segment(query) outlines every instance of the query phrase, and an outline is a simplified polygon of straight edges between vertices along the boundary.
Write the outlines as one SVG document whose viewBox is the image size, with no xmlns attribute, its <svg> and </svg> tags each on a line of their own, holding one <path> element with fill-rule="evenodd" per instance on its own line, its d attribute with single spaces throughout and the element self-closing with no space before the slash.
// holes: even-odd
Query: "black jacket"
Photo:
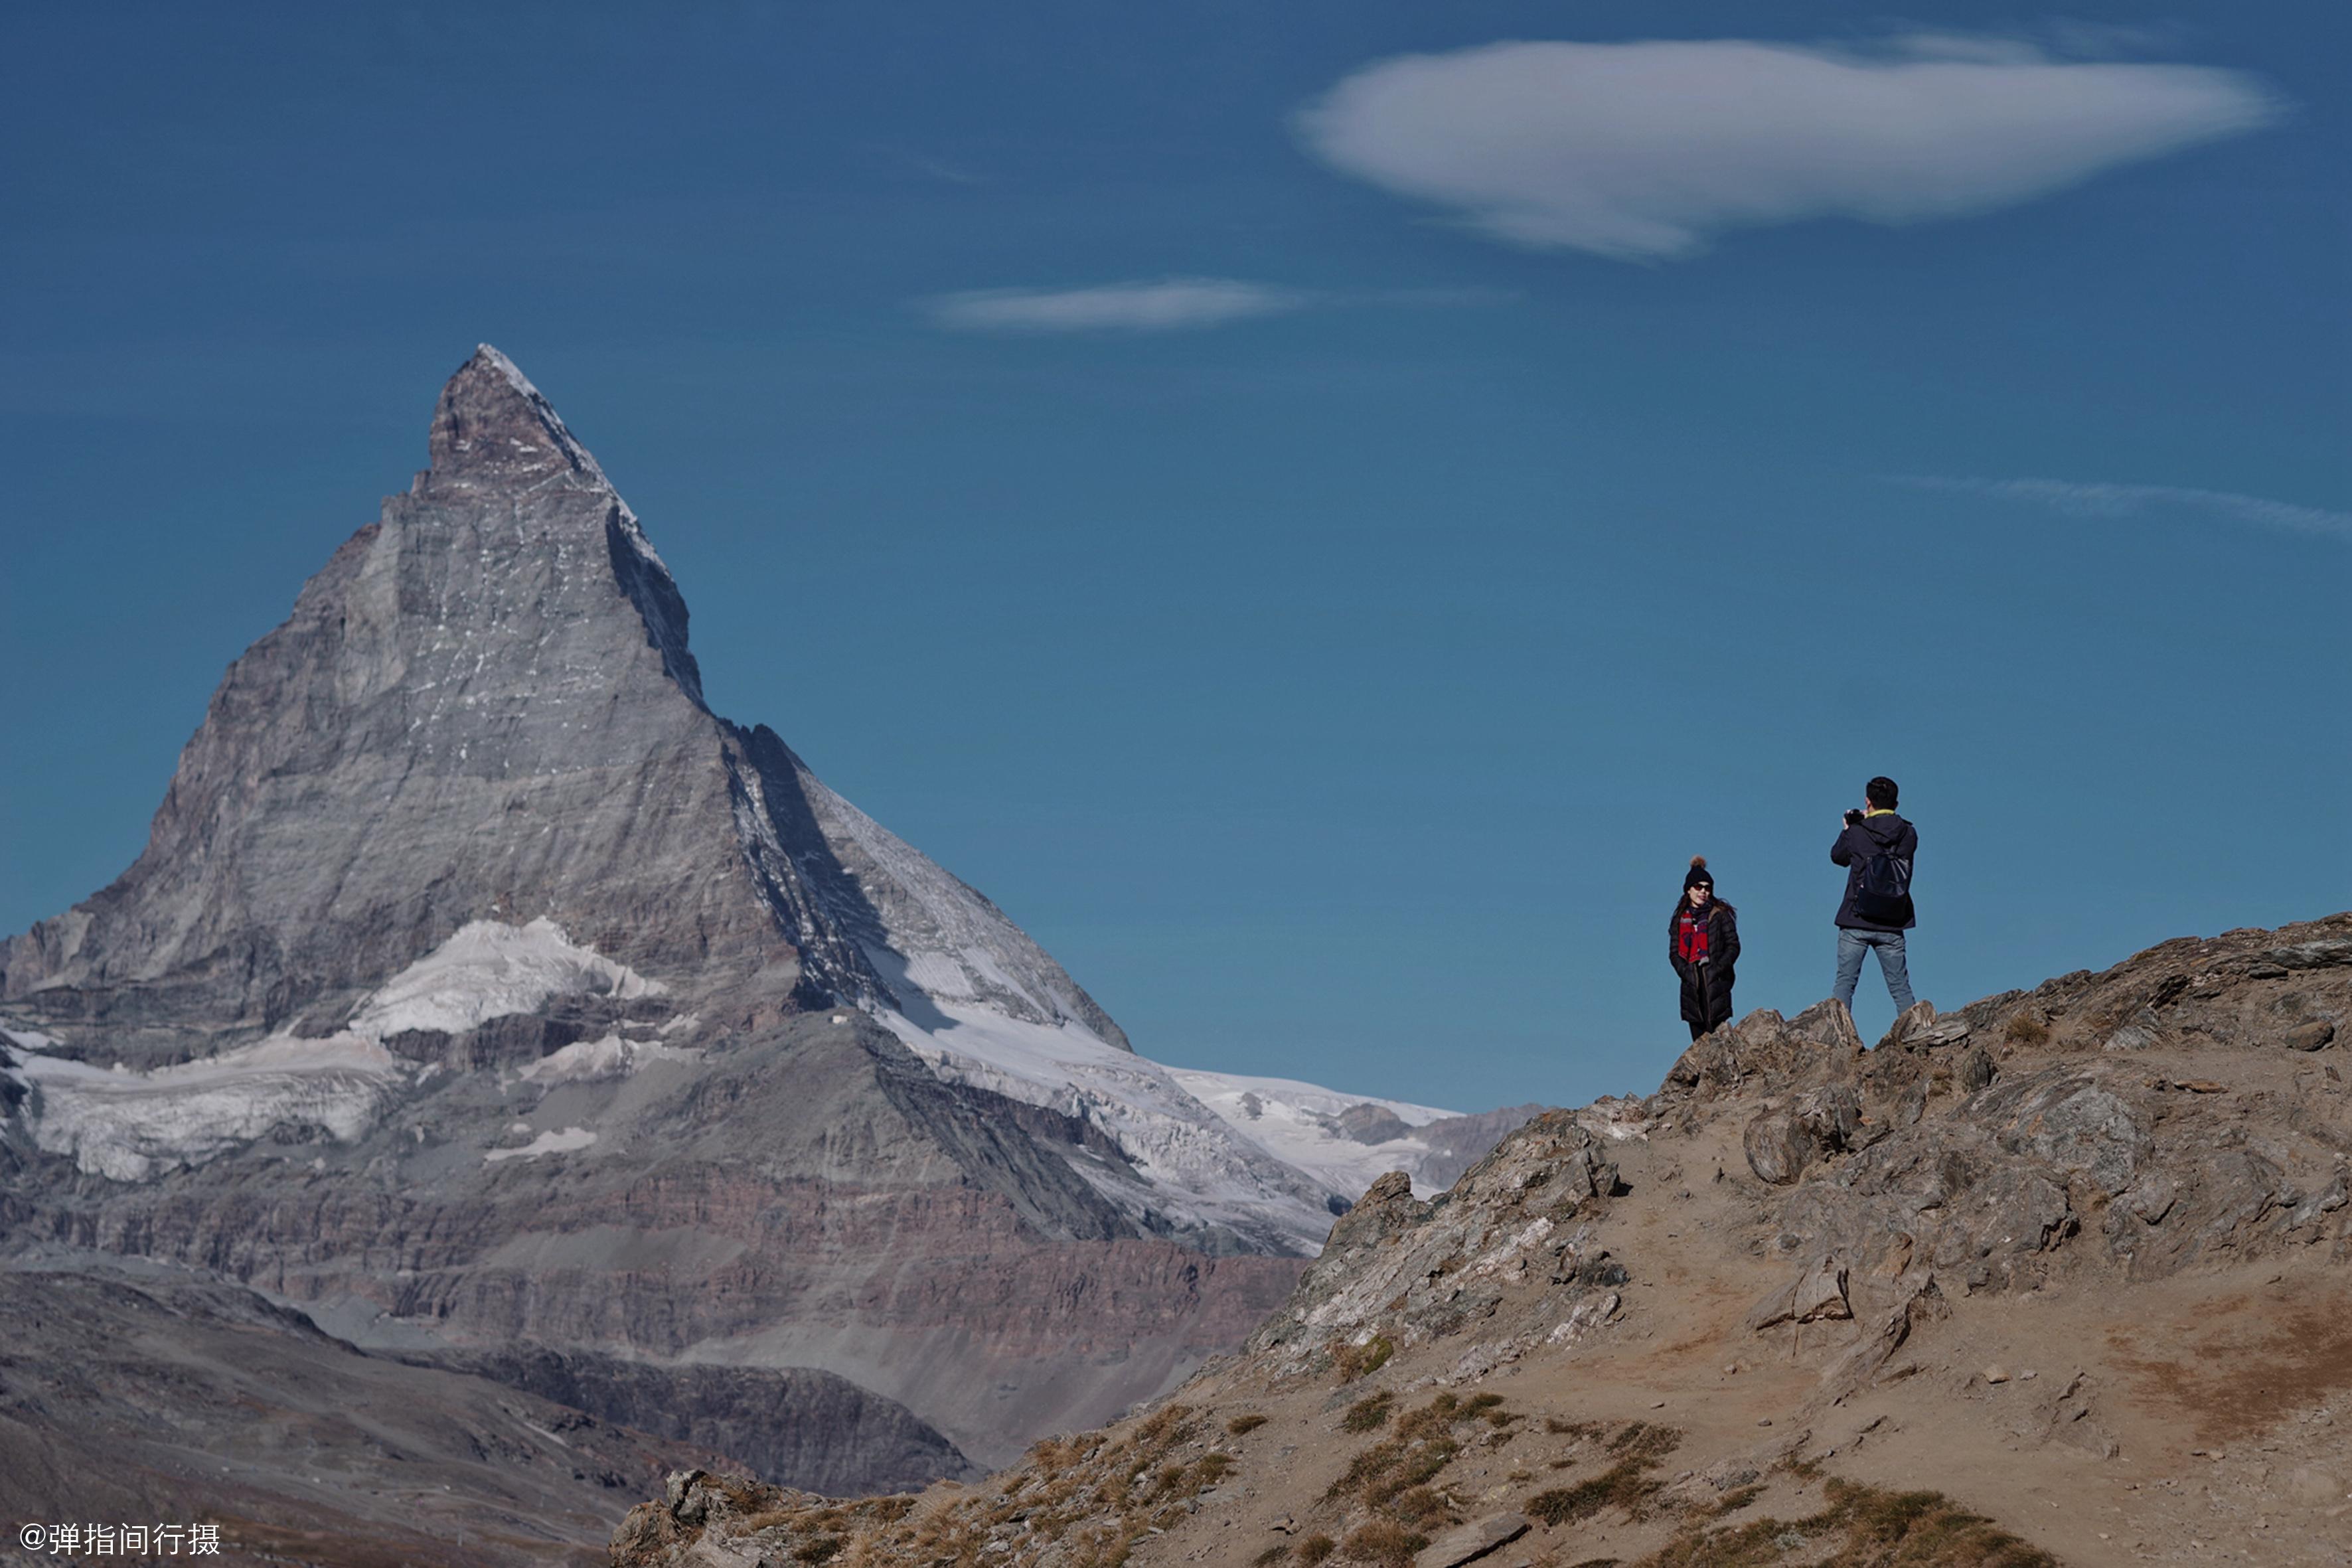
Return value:
<svg viewBox="0 0 2352 1568">
<path fill-rule="evenodd" d="M 1680 955 L 1678 923 L 1688 900 L 1679 899 L 1669 920 L 1669 961 L 1681 981 L 1681 1015 L 1685 1022 L 1710 1029 L 1732 1018 L 1731 996 L 1739 946 L 1734 908 L 1717 900 L 1709 900 L 1707 914 L 1708 955 L 1705 963 L 1686 964 Z"/>
<path fill-rule="evenodd" d="M 1891 931 L 1916 928 L 1916 914 L 1899 926 L 1872 922 L 1854 912 L 1864 862 L 1876 854 L 1890 854 L 1907 861 L 1915 861 L 1917 841 L 1916 827 L 1897 814 L 1887 812 L 1865 817 L 1860 824 L 1845 826 L 1833 844 L 1829 856 L 1834 864 L 1850 868 L 1846 889 L 1835 920 L 1836 927 L 1861 931 Z"/>
</svg>

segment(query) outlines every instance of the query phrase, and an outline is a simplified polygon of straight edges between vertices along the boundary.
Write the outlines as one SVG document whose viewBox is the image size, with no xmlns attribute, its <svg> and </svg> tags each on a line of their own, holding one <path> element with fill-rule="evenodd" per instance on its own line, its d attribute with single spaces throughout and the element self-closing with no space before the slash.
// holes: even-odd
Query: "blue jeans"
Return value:
<svg viewBox="0 0 2352 1568">
<path fill-rule="evenodd" d="M 1885 932 L 1839 928 L 1834 997 L 1850 1010 L 1863 966 L 1865 950 L 1875 949 L 1880 967 L 1898 1012 L 1910 1008 L 1915 1003 L 1907 974 L 1905 932 L 1899 931 Z"/>
</svg>

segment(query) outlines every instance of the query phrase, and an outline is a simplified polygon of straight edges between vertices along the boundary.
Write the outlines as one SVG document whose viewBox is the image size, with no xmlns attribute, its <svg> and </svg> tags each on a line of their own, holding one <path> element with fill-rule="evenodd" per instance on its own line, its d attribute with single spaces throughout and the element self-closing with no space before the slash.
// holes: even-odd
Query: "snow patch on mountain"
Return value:
<svg viewBox="0 0 2352 1568">
<path fill-rule="evenodd" d="M 38 1092 L 38 1113 L 31 1121 L 36 1144 L 45 1152 L 72 1156 L 80 1171 L 121 1182 L 141 1181 L 176 1168 L 200 1164 L 268 1134 L 281 1124 L 317 1126 L 340 1142 L 352 1142 L 372 1124 L 411 1068 L 373 1040 L 345 1032 L 326 1039 L 303 1039 L 282 1034 L 206 1059 L 142 1072 L 102 1068 L 26 1048 L 15 1075 Z"/>
<path fill-rule="evenodd" d="M 1231 1232 L 1258 1248 L 1310 1256 L 1319 1249 L 1336 1213 L 1370 1184 L 1330 1183 L 1245 1137 L 1188 1090 L 1177 1071 L 1106 1042 L 1074 1022 L 1043 1026 L 976 1005 L 940 1002 L 939 1021 L 927 1027 L 897 1012 L 882 1011 L 878 1018 L 945 1081 L 970 1085 L 1087 1121 L 1115 1141 L 1144 1179 L 1142 1184 L 1088 1162 L 1071 1163 L 1107 1198 L 1153 1228 Z"/>
<path fill-rule="evenodd" d="M 1433 1147 L 1408 1131 L 1367 1142 L 1342 1118 L 1349 1118 L 1358 1129 L 1416 1129 L 1458 1112 L 1375 1097 L 1346 1094 L 1296 1080 L 1170 1068 L 1173 1079 L 1244 1138 L 1352 1201 L 1384 1173 L 1402 1169 L 1412 1180 L 1415 1194 L 1427 1199 L 1445 1184 L 1423 1180 L 1423 1171 Z"/>
<path fill-rule="evenodd" d="M 522 1068 L 518 1076 L 523 1080 L 549 1087 L 566 1082 L 590 1082 L 626 1077 L 655 1062 L 693 1063 L 704 1054 L 698 1048 L 673 1047 L 655 1042 L 626 1039 L 610 1033 L 600 1039 L 569 1044 Z"/>
<path fill-rule="evenodd" d="M 38 1148 L 74 1157 L 80 1171 L 122 1182 L 137 1182 L 209 1161 L 285 1126 L 315 1128 L 343 1143 L 362 1138 L 403 1088 L 432 1072 L 387 1050 L 382 1041 L 409 1029 L 462 1033 L 497 1016 L 536 1012 L 553 997 L 591 994 L 629 998 L 663 994 L 667 987 L 572 941 L 554 921 L 541 917 L 520 927 L 492 921 L 472 921 L 362 1001 L 344 1029 L 323 1040 L 282 1033 L 206 1058 L 148 1071 L 108 1068 L 51 1053 L 61 1041 L 33 1030 L 8 1029 L 20 1065 L 5 1071 L 37 1093 L 30 1123 Z M 570 1045 L 525 1068 L 520 1077 L 546 1087 L 625 1076 L 652 1062 L 697 1060 L 696 1049 L 611 1037 Z M 565 1144 L 535 1151 L 558 1153 L 583 1145 Z"/>
<path fill-rule="evenodd" d="M 512 1159 L 531 1160 L 551 1154 L 574 1152 L 587 1148 L 597 1142 L 598 1133 L 577 1126 L 570 1126 L 560 1131 L 549 1131 L 540 1132 L 531 1142 L 522 1146 L 490 1150 L 484 1154 L 484 1163 L 495 1163 Z"/>
<path fill-rule="evenodd" d="M 625 999 L 664 994 L 667 987 L 571 941 L 559 924 L 542 916 L 519 927 L 494 921 L 469 921 L 424 958 L 408 966 L 363 1001 L 352 1015 L 348 1028 L 365 1038 L 381 1039 L 412 1029 L 462 1034 L 496 1016 L 538 1012 L 551 996 L 602 994 Z"/>
<path fill-rule="evenodd" d="M 801 789 L 829 850 L 856 891 L 855 900 L 835 900 L 828 911 L 859 943 L 868 962 L 892 989 L 901 1011 L 919 1015 L 925 1001 L 944 1005 L 976 1004 L 1020 1021 L 1054 1026 L 1071 1022 L 1114 1048 L 1128 1048 L 1125 1034 L 1051 956 L 990 900 L 822 783 L 795 758 Z"/>
</svg>

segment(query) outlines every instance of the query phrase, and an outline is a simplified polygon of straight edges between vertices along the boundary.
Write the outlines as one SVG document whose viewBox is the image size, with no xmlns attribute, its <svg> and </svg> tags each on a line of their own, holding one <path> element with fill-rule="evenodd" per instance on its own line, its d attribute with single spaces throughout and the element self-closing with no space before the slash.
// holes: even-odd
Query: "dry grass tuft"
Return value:
<svg viewBox="0 0 2352 1568">
<path fill-rule="evenodd" d="M 1676 1428 L 1636 1421 L 1628 1425 L 1610 1439 L 1608 1446 L 1611 1451 L 1629 1459 L 1646 1464 L 1654 1464 L 1679 1447 L 1683 1434 Z"/>
<path fill-rule="evenodd" d="M 1387 1423 L 1395 1397 L 1392 1392 L 1382 1390 L 1350 1405 L 1341 1417 L 1340 1426 L 1346 1432 L 1360 1434 L 1374 1430 Z"/>
<path fill-rule="evenodd" d="M 1176 1430 L 1191 1413 L 1189 1406 L 1171 1404 L 1156 1412 L 1137 1429 L 1137 1436 L 1146 1442 L 1158 1443 L 1181 1435 Z"/>
<path fill-rule="evenodd" d="M 1531 1499 L 1524 1511 L 1551 1526 L 1581 1521 L 1613 1505 L 1638 1518 L 1650 1496 L 1659 1489 L 1660 1483 L 1645 1479 L 1646 1463 L 1625 1458 L 1600 1475 L 1568 1488 L 1549 1489 Z"/>
<path fill-rule="evenodd" d="M 1229 1435 L 1238 1437 L 1245 1435 L 1265 1425 L 1268 1419 L 1265 1415 L 1256 1413 L 1246 1413 L 1234 1417 L 1226 1423 L 1226 1429 Z"/>
<path fill-rule="evenodd" d="M 1083 1452 L 1075 1442 L 1061 1437 L 1046 1437 L 1032 1445 L 1025 1456 L 1032 1466 L 1040 1473 L 1049 1476 L 1059 1475 L 1079 1461 Z"/>
<path fill-rule="evenodd" d="M 1711 1517 L 1723 1518 L 1746 1507 L 1760 1497 L 1766 1489 L 1760 1485 L 1748 1485 L 1726 1493 L 1719 1499 L 1711 1510 Z"/>
<path fill-rule="evenodd" d="M 1338 1546 L 1330 1536 L 1318 1532 L 1303 1538 L 1297 1545 L 1294 1555 L 1303 1563 L 1311 1564 L 1319 1563 L 1331 1555 Z"/>
<path fill-rule="evenodd" d="M 1400 1418 L 1397 1428 L 1400 1437 L 1412 1438 L 1443 1436 L 1455 1421 L 1467 1418 L 1459 1399 L 1452 1394 L 1442 1393 L 1433 1396 L 1428 1404 Z"/>
<path fill-rule="evenodd" d="M 1391 1521 L 1382 1520 L 1365 1524 L 1349 1534 L 1340 1548 L 1346 1557 L 1387 1568 L 1407 1568 L 1415 1554 L 1429 1543 L 1426 1538 Z"/>
<path fill-rule="evenodd" d="M 766 1561 L 864 1568 L 875 1563 L 919 1562 L 936 1568 L 983 1568 L 1011 1549 L 1023 1563 L 1056 1547 L 1066 1568 L 1122 1568 L 1133 1546 L 1150 1529 L 1167 1529 L 1199 1495 L 1239 1468 L 1234 1454 L 1207 1446 L 1191 1409 L 1170 1405 L 1128 1430 L 1043 1440 L 1030 1449 L 1026 1465 L 995 1478 L 984 1488 L 940 1488 L 919 1500 L 902 1496 L 852 1501 L 816 1500 L 771 1488 L 751 1487 L 724 1493 L 743 1513 L 740 1531 Z"/>
<path fill-rule="evenodd" d="M 1393 1436 L 1355 1454 L 1345 1471 L 1326 1489 L 1325 1502 L 1351 1498 L 1388 1517 L 1379 1522 L 1393 1532 L 1365 1536 L 1360 1530 L 1348 1536 L 1349 1556 L 1362 1556 L 1355 1545 L 1360 1535 L 1367 1542 L 1391 1542 L 1453 1521 L 1453 1502 L 1431 1485 L 1462 1450 L 1454 1430 L 1458 1426 L 1483 1422 L 1500 1428 L 1521 1417 L 1504 1411 L 1499 1396 L 1481 1394 L 1465 1401 L 1451 1393 L 1437 1393 L 1424 1405 L 1396 1415 Z M 1360 1402 L 1359 1409 L 1379 1401 L 1381 1419 L 1392 1407 L 1381 1395 Z"/>
<path fill-rule="evenodd" d="M 1832 1478 L 1825 1485 L 1829 1506 L 1817 1514 L 1790 1523 L 1769 1518 L 1740 1526 L 1686 1531 L 1643 1563 L 1642 1568 L 1777 1568 L 1792 1551 L 1824 1568 L 2056 1568 L 2055 1559 L 1931 1491 L 1891 1492 Z"/>
</svg>

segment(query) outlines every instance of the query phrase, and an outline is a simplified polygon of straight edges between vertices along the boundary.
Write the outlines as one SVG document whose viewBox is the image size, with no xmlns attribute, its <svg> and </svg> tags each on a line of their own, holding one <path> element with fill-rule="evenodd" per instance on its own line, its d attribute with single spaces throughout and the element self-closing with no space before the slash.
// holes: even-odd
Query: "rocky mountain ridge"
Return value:
<svg viewBox="0 0 2352 1568">
<path fill-rule="evenodd" d="M 1118 1026 L 999 910 L 824 789 L 772 731 L 719 721 L 704 704 L 683 596 L 635 515 L 546 400 L 506 357 L 485 344 L 444 388 L 430 427 L 430 465 L 304 587 L 290 618 L 233 664 L 181 762 L 143 853 L 114 885 L 0 949 L 0 1000 L 34 1005 L 47 1021 L 106 1026 L 106 1049 L 135 1068 L 178 1061 L 288 1030 L 303 1038 L 330 1034 L 364 994 L 477 921 L 548 919 L 592 949 L 640 972 L 693 974 L 697 997 L 728 995 L 746 1027 L 797 992 L 806 1005 L 978 1001 L 1024 1023 L 1074 1023 L 1123 1049 Z"/>
<path fill-rule="evenodd" d="M 2352 1524 L 2352 1336 L 2341 1311 L 2352 1252 L 2352 1092 L 2337 1058 L 2352 1005 L 2352 913 L 2295 926 L 2168 942 L 2099 973 L 2077 973 L 1941 1015 L 1923 1004 L 1867 1052 L 1841 1006 L 1753 1014 L 1695 1044 L 1652 1097 L 1540 1115 L 1430 1202 L 1398 1174 L 1375 1183 L 1242 1354 L 1210 1364 L 1165 1401 L 1105 1430 L 1051 1440 L 998 1476 L 883 1504 L 811 1498 L 688 1471 L 634 1510 L 613 1543 L 615 1568 L 829 1561 L 864 1564 L 1373 1563 L 1509 1568 L 1612 1563 L 1646 1568 L 2184 1563 L 2340 1563 Z"/>
</svg>

